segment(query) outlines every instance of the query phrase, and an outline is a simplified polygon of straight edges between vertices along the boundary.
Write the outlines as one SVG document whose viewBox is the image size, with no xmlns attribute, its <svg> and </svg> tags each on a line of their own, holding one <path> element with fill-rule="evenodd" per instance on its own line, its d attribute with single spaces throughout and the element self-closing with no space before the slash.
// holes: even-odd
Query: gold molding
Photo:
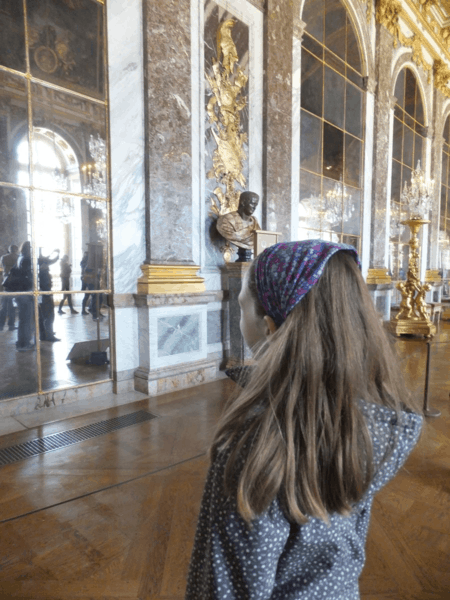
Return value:
<svg viewBox="0 0 450 600">
<path fill-rule="evenodd" d="M 144 264 L 140 266 L 143 274 L 138 280 L 138 294 L 180 294 L 205 292 L 206 290 L 203 278 L 197 275 L 197 271 L 201 268 L 199 266 L 167 265 L 152 265 Z"/>
<path fill-rule="evenodd" d="M 423 335 L 427 338 L 433 337 L 436 333 L 436 326 L 429 321 L 423 320 L 393 320 L 389 322 L 389 330 L 397 336 L 408 334 Z"/>
<path fill-rule="evenodd" d="M 442 278 L 438 270 L 428 269 L 425 274 L 425 282 L 434 283 L 438 283 L 442 281 Z"/>
<path fill-rule="evenodd" d="M 382 284 L 390 284 L 392 281 L 392 279 L 388 272 L 387 268 L 373 268 L 369 269 L 366 281 L 367 285 Z"/>
<path fill-rule="evenodd" d="M 450 88 L 446 86 L 450 79 L 450 27 L 446 22 L 446 16 L 441 13 L 440 8 L 436 0 L 383 0 L 377 0 L 376 17 L 377 22 L 384 26 L 394 37 L 393 44 L 397 48 L 399 41 L 402 46 L 412 48 L 412 60 L 427 73 L 429 84 L 433 74 L 435 87 L 450 98 Z M 410 37 L 405 36 L 401 30 L 401 22 L 405 24 L 412 33 Z M 424 55 L 424 49 L 432 59 L 429 63 Z M 414 18 L 409 15 L 404 4 L 414 13 Z M 438 22 L 433 11 L 437 11 L 442 23 Z M 430 39 L 438 45 L 439 51 L 434 47 Z"/>
</svg>

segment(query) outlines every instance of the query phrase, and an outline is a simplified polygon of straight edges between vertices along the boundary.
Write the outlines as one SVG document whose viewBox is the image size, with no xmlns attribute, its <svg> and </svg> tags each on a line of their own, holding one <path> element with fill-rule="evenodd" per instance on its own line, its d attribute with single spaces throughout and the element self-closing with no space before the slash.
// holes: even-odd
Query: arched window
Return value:
<svg viewBox="0 0 450 600">
<path fill-rule="evenodd" d="M 399 223 L 408 216 L 406 207 L 401 200 L 401 192 L 406 182 L 410 184 L 412 171 L 423 158 L 423 154 L 425 133 L 423 105 L 420 90 L 413 73 L 408 67 L 399 72 L 394 94 L 397 100 L 394 110 L 393 147 L 391 190 L 390 250 L 390 270 L 394 280 L 402 280 L 406 278 L 409 250 L 408 242 L 409 238 L 409 230 Z M 400 297 L 393 297 L 395 302 Z"/>
<path fill-rule="evenodd" d="M 362 65 L 358 42 L 349 17 L 342 3 L 338 0 L 306 0 L 302 18 L 306 24 L 306 31 L 303 38 L 301 65 L 301 106 L 299 239 L 320 237 L 352 244 L 360 250 L 363 176 L 364 132 L 363 120 L 365 97 L 362 73 Z"/>
<path fill-rule="evenodd" d="M 444 295 L 449 297 L 450 293 L 449 287 L 450 277 L 450 117 L 448 117 L 444 128 L 444 140 L 442 158 L 441 192 L 440 215 L 439 240 L 439 251 L 438 264 L 441 271 L 444 283 Z"/>
</svg>

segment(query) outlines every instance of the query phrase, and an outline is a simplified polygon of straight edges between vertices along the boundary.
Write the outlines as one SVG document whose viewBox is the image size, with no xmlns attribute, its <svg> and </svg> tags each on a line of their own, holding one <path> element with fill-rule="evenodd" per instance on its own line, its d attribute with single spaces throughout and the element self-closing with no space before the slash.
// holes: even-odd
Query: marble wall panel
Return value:
<svg viewBox="0 0 450 600">
<path fill-rule="evenodd" d="M 198 352 L 200 348 L 200 324 L 199 315 L 183 315 L 185 316 L 167 317 L 158 318 L 158 357 L 171 356 L 178 354 L 193 352 Z"/>
<path fill-rule="evenodd" d="M 138 309 L 134 307 L 128 308 L 115 308 L 115 326 L 114 330 L 116 353 L 116 360 L 115 371 L 122 372 L 139 367 L 139 349 L 137 341 L 140 333 L 138 326 Z"/>
<path fill-rule="evenodd" d="M 219 344 L 222 340 L 222 335 L 223 311 L 220 310 L 216 311 L 209 311 L 207 315 L 207 341 L 208 345 L 213 344 Z"/>
<path fill-rule="evenodd" d="M 144 14 L 145 58 L 145 69 L 147 84 L 145 101 L 147 105 L 146 124 L 146 146 L 148 178 L 149 232 L 147 243 L 147 260 L 152 264 L 171 262 L 193 264 L 193 248 L 192 175 L 192 149 L 191 144 L 192 128 L 191 85 L 190 0 L 167 0 L 163 3 L 146 1 Z"/>
<path fill-rule="evenodd" d="M 145 261 L 145 203 L 144 158 L 145 149 L 144 130 L 143 61 L 142 6 L 141 0 L 127 4 L 119 0 L 109 0 L 107 13 L 109 77 L 111 158 L 112 218 L 114 281 L 116 293 L 136 293 L 137 279 L 141 276 L 140 265 Z"/>
</svg>

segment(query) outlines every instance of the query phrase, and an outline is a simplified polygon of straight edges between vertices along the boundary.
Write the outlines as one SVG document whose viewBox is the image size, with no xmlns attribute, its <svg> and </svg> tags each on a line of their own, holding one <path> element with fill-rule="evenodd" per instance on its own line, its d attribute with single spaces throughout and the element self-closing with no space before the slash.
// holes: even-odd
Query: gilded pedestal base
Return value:
<svg viewBox="0 0 450 600">
<path fill-rule="evenodd" d="M 138 280 L 138 294 L 142 294 L 146 295 L 153 294 L 174 294 L 204 292 L 205 290 L 204 278 L 197 275 L 197 271 L 201 268 L 198 266 L 189 266 L 149 265 L 145 264 L 140 266 L 143 274 Z"/>
<path fill-rule="evenodd" d="M 436 328 L 434 324 L 426 320 L 392 320 L 389 325 L 390 330 L 397 336 L 401 335 L 410 334 L 422 335 L 429 339 L 436 334 Z"/>
</svg>

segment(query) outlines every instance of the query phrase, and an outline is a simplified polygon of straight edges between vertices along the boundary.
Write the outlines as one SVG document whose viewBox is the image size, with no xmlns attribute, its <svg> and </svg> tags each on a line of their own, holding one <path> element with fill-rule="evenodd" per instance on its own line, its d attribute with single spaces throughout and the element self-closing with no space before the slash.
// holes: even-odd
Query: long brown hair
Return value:
<svg viewBox="0 0 450 600">
<path fill-rule="evenodd" d="M 225 493 L 236 495 L 239 513 L 248 523 L 267 508 L 278 493 L 288 518 L 294 522 L 305 523 L 308 516 L 321 518 L 327 522 L 329 513 L 349 514 L 353 503 L 361 499 L 373 478 L 372 442 L 364 417 L 357 402 L 359 398 L 389 407 L 400 413 L 401 403 L 415 412 L 420 412 L 411 399 L 407 397 L 399 367 L 390 343 L 384 331 L 354 257 L 348 252 L 340 251 L 330 258 L 318 282 L 294 308 L 280 327 L 256 354 L 256 366 L 247 386 L 230 400 L 218 425 L 211 450 L 212 457 L 230 447 L 224 475 Z M 247 275 L 248 286 L 260 316 L 266 314 L 257 297 L 254 262 Z"/>
</svg>

